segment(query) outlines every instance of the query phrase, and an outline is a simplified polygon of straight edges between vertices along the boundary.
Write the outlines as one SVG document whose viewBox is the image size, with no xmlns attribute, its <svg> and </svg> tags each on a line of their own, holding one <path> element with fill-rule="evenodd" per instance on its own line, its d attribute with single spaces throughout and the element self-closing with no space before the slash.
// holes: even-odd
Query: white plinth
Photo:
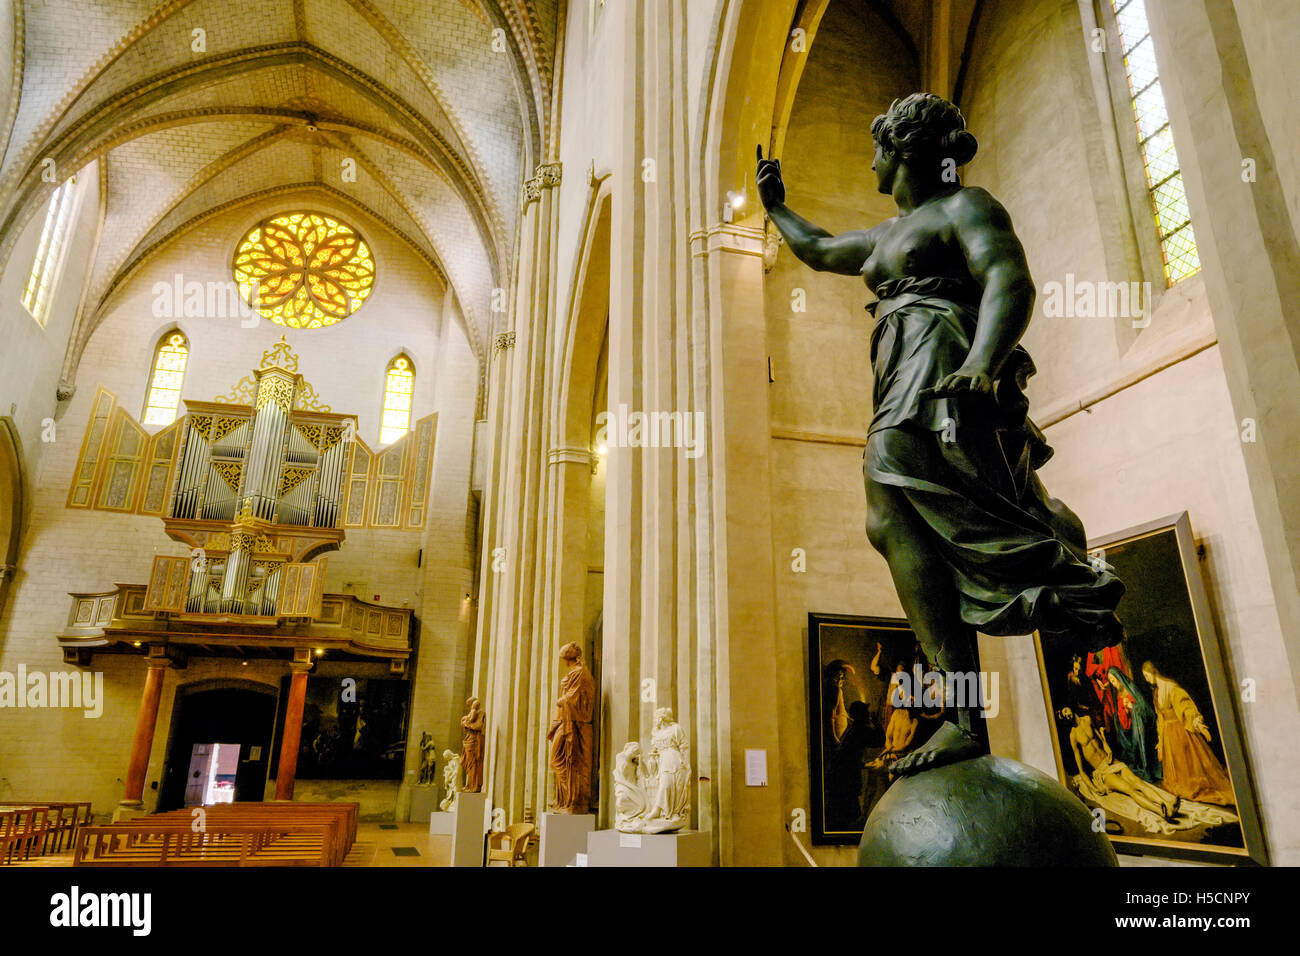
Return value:
<svg viewBox="0 0 1300 956">
<path fill-rule="evenodd" d="M 710 833 L 690 830 L 667 834 L 625 834 L 612 830 L 599 830 L 589 833 L 586 864 L 591 867 L 707 867 L 711 865 Z"/>
<path fill-rule="evenodd" d="M 541 816 L 539 862 L 539 867 L 567 867 L 575 864 L 578 855 L 587 852 L 588 835 L 595 829 L 595 817 L 591 814 L 572 814 L 545 812 Z"/>
<path fill-rule="evenodd" d="M 430 820 L 431 813 L 435 812 L 438 804 L 438 789 L 435 785 L 425 784 L 411 787 L 411 801 L 408 816 L 408 822 L 417 823 L 424 823 Z"/>
<path fill-rule="evenodd" d="M 484 866 L 485 838 L 489 828 L 487 813 L 487 796 L 484 792 L 470 793 L 463 792 L 458 795 L 456 811 L 451 812 L 435 811 L 430 813 L 429 831 L 431 835 L 453 835 L 451 865 L 462 867 L 480 867 Z"/>
</svg>

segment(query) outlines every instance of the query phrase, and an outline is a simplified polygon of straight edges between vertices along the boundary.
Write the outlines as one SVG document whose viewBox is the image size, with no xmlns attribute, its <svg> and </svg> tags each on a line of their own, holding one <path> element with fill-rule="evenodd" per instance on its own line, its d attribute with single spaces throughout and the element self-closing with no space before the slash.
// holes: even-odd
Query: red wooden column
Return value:
<svg viewBox="0 0 1300 956">
<path fill-rule="evenodd" d="M 295 661 L 292 665 L 292 676 L 286 711 L 281 751 L 279 756 L 275 800 L 292 800 L 301 735 L 308 673 L 311 668 L 310 651 L 306 651 L 306 663 L 301 661 L 299 652 L 295 652 Z"/>
<path fill-rule="evenodd" d="M 172 663 L 168 658 L 150 656 L 147 661 L 147 672 L 141 705 L 134 734 L 124 793 L 121 804 L 124 809 L 142 809 L 144 787 L 154 735 L 163 686 L 165 669 Z"/>
</svg>

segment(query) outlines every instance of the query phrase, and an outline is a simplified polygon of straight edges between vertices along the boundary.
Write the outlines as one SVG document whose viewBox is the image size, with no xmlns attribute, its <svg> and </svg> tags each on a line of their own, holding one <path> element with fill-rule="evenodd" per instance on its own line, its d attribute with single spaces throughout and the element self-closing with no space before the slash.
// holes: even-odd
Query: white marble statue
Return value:
<svg viewBox="0 0 1300 956">
<path fill-rule="evenodd" d="M 656 708 L 646 775 L 656 777 L 654 795 L 647 813 L 643 829 L 647 833 L 673 832 L 686 826 L 690 813 L 690 779 L 689 746 L 685 732 L 674 719 L 670 707 Z"/>
<path fill-rule="evenodd" d="M 685 731 L 674 719 L 671 708 L 663 707 L 656 710 L 649 751 L 642 761 L 639 744 L 630 741 L 616 757 L 615 777 L 615 830 L 627 833 L 667 833 L 683 829 L 690 820 L 690 779 L 689 746 Z"/>
<path fill-rule="evenodd" d="M 646 781 L 641 763 L 640 745 L 629 741 L 617 755 L 614 776 L 615 808 L 615 829 L 620 832 L 631 833 L 640 832 L 649 803 L 646 792 Z"/>
<path fill-rule="evenodd" d="M 461 761 L 460 755 L 446 749 L 443 754 L 444 768 L 444 780 L 445 794 L 439 805 L 440 809 L 445 812 L 454 812 L 456 808 L 459 789 Z"/>
</svg>

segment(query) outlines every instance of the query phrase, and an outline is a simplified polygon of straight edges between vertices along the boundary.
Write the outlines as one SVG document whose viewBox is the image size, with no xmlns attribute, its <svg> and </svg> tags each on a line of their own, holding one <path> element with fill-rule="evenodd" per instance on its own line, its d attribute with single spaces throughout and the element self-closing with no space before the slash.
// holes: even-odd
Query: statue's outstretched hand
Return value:
<svg viewBox="0 0 1300 956">
<path fill-rule="evenodd" d="M 786 193 L 781 171 L 780 161 L 775 159 L 763 159 L 761 143 L 756 149 L 757 159 L 756 183 L 761 201 L 766 209 L 770 209 L 774 206 L 784 203 Z"/>
</svg>

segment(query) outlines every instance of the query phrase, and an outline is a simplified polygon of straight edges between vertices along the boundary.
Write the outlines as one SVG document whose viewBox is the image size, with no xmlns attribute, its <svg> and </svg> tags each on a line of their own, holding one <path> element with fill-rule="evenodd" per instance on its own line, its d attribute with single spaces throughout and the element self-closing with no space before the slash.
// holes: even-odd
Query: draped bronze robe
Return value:
<svg viewBox="0 0 1300 956">
<path fill-rule="evenodd" d="M 1119 643 L 1124 632 L 1114 612 L 1125 588 L 1111 570 L 1092 566 L 1087 555 L 1083 524 L 1063 502 L 1049 496 L 1035 473 L 1053 454 L 1042 433 L 1027 416 L 1028 403 L 1022 388 L 1035 370 L 1029 354 L 1018 345 L 995 381 L 994 399 L 928 399 L 920 393 L 963 365 L 976 329 L 981 289 L 971 281 L 948 277 L 904 278 L 882 282 L 876 290 L 880 300 L 868 306 L 876 320 L 871 342 L 874 379 L 874 409 L 863 463 L 865 479 L 900 488 L 933 535 L 933 541 L 952 571 L 964 622 L 991 636 L 1020 635 L 1039 630 L 1045 639 L 1063 641 L 1081 651 L 1094 651 Z"/>
</svg>

